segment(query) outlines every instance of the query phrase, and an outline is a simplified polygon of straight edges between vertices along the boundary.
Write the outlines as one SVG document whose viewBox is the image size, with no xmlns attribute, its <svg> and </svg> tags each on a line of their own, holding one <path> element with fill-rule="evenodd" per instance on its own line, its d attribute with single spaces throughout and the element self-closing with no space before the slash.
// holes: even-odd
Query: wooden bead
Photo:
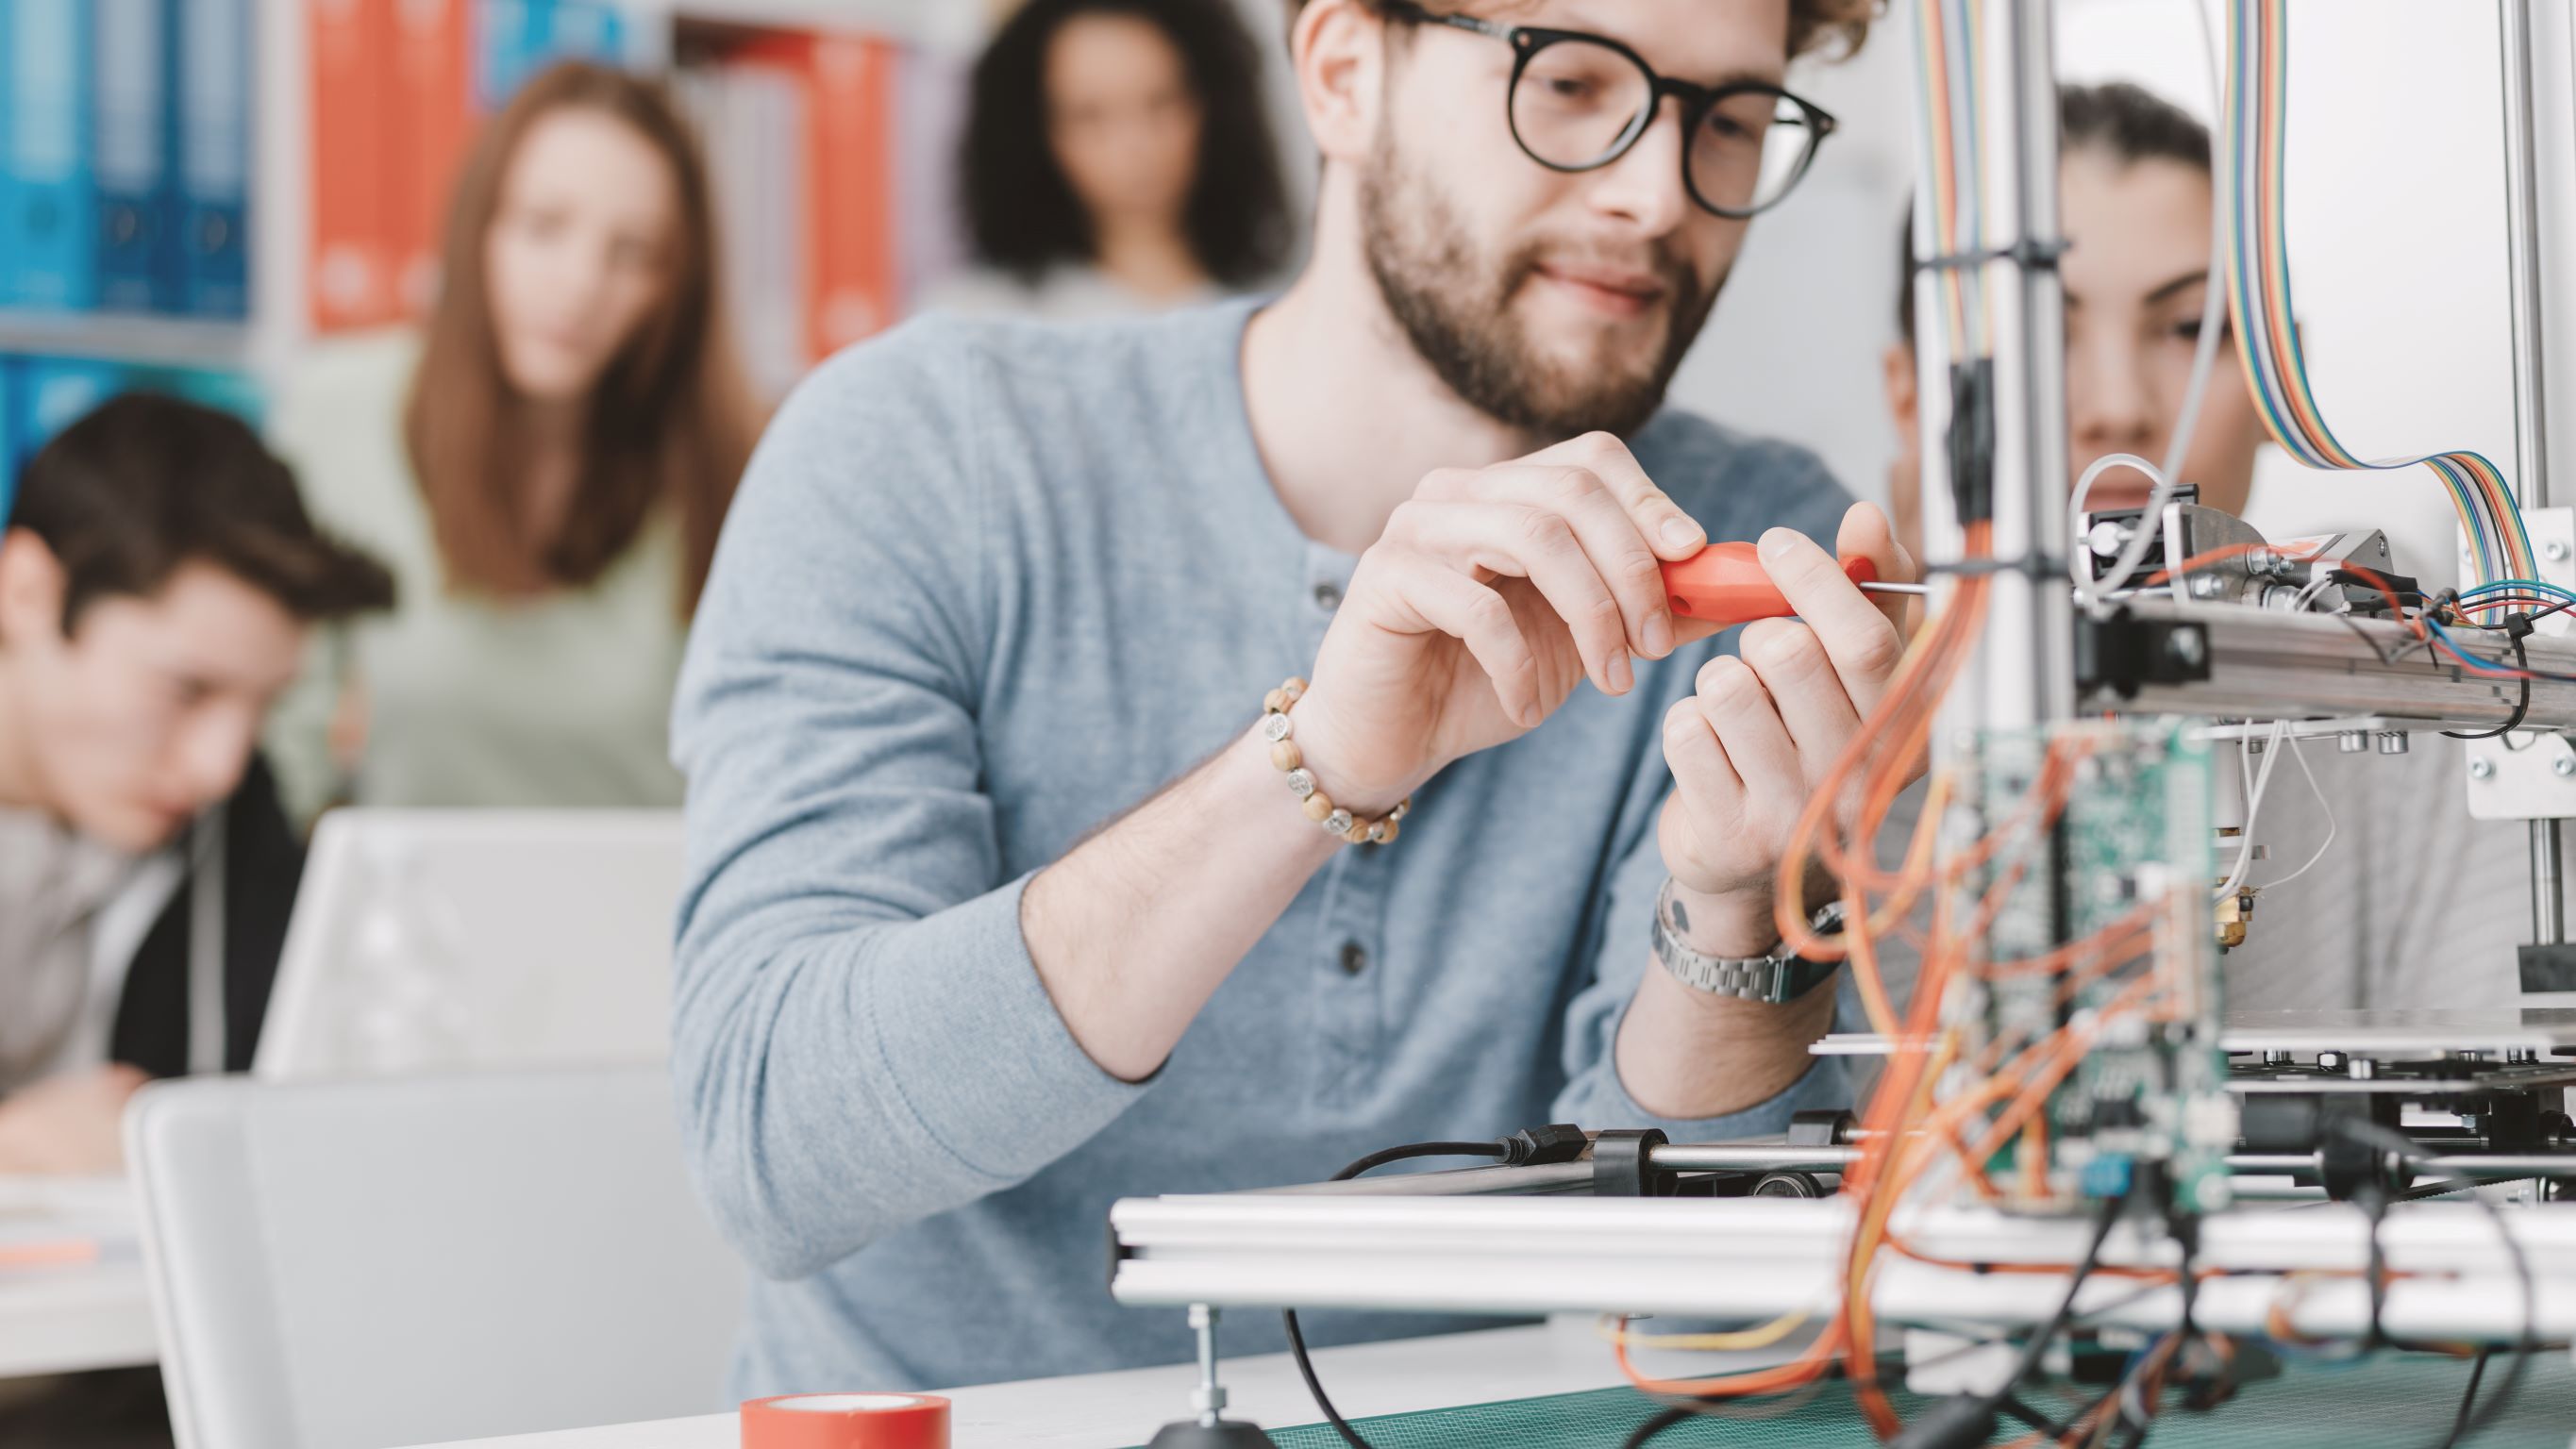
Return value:
<svg viewBox="0 0 2576 1449">
<path fill-rule="evenodd" d="M 1283 689 L 1273 689 L 1265 695 L 1263 703 L 1265 713 L 1278 713 L 1283 711 L 1287 703 Z"/>
<path fill-rule="evenodd" d="M 1282 771 L 1293 771 L 1302 765 L 1302 754 L 1297 744 L 1292 740 L 1281 740 L 1271 745 L 1270 758 L 1275 767 Z"/>
<path fill-rule="evenodd" d="M 1293 702 L 1301 697 L 1308 687 L 1308 683 L 1304 678 L 1292 676 L 1283 683 L 1282 690 L 1288 701 Z"/>
<path fill-rule="evenodd" d="M 1393 844 L 1398 837 L 1400 826 L 1398 820 L 1391 816 L 1382 823 L 1382 832 L 1377 837 L 1379 844 Z"/>
<path fill-rule="evenodd" d="M 1304 812 L 1308 819 L 1320 823 L 1328 818 L 1336 808 L 1329 796 L 1323 791 L 1319 789 L 1304 801 Z"/>
</svg>

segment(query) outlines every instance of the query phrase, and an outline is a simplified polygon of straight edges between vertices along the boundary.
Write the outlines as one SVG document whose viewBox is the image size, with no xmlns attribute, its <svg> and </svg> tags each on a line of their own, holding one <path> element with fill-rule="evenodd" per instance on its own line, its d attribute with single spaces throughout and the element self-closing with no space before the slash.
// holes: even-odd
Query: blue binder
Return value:
<svg viewBox="0 0 2576 1449">
<path fill-rule="evenodd" d="M 5 529 L 13 500 L 18 470 L 23 459 L 17 440 L 14 397 L 16 389 L 14 359 L 0 354 L 0 529 Z"/>
<path fill-rule="evenodd" d="M 19 469 L 58 432 L 113 396 L 124 384 L 124 370 L 111 363 L 82 359 L 24 356 L 6 359 L 7 385 L 0 392 L 7 409 L 6 419 L 0 419 L 0 436 L 7 436 L 16 456 L 7 473 L 13 485 Z"/>
<path fill-rule="evenodd" d="M 626 56 L 623 12 L 602 0 L 481 0 L 478 11 L 479 37 L 474 93 L 478 108 L 488 113 L 502 107 L 528 79 L 559 59 L 584 59 L 612 65 L 621 64 Z"/>
<path fill-rule="evenodd" d="M 183 296 L 174 253 L 177 193 L 170 153 L 178 138 L 171 100 L 175 90 L 176 37 L 170 33 L 178 0 L 95 0 L 95 171 L 98 195 L 98 307 L 116 311 L 178 310 Z"/>
<path fill-rule="evenodd" d="M 249 313 L 248 195 L 251 182 L 252 0 L 183 0 L 174 29 L 177 45 L 179 226 L 177 280 L 183 311 L 202 317 L 241 318 Z"/>
<path fill-rule="evenodd" d="M 0 138 L 0 304 L 42 310 L 87 310 L 97 298 L 96 195 L 92 164 L 91 63 L 92 17 L 88 0 L 0 0 L 0 107 L 9 113 Z"/>
</svg>

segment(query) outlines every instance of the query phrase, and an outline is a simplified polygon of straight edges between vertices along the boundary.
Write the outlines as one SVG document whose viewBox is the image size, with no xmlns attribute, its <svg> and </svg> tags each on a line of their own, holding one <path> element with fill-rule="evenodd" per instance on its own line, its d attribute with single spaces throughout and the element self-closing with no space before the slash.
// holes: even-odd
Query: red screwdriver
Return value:
<svg viewBox="0 0 2576 1449">
<path fill-rule="evenodd" d="M 1794 610 L 1758 560 L 1755 543 L 1737 541 L 1712 543 L 1688 559 L 1662 563 L 1662 571 L 1672 610 L 1678 615 L 1727 627 L 1759 619 L 1794 616 Z M 1926 585 L 1878 581 L 1873 561 L 1864 555 L 1840 561 L 1847 578 L 1866 592 L 1923 596 Z"/>
</svg>

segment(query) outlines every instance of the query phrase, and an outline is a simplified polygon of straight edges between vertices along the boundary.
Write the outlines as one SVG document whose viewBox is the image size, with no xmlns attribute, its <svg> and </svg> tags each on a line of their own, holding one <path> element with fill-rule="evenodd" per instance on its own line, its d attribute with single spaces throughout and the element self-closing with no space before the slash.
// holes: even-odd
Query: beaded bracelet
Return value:
<svg viewBox="0 0 2576 1449">
<path fill-rule="evenodd" d="M 1303 802 L 1305 816 L 1351 845 L 1392 843 L 1398 838 L 1400 822 L 1410 811 L 1412 797 L 1408 796 L 1379 820 L 1361 820 L 1350 811 L 1335 804 L 1304 765 L 1300 749 L 1291 738 L 1294 729 L 1288 712 L 1307 690 L 1307 680 L 1293 676 L 1265 696 L 1261 733 L 1270 744 L 1270 760 L 1285 773 L 1290 790 Z"/>
</svg>

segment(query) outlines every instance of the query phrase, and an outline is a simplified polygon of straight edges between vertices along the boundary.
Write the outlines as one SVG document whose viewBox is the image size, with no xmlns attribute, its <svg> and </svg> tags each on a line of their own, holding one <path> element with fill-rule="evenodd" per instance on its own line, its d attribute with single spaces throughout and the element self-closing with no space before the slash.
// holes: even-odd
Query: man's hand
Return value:
<svg viewBox="0 0 2576 1449">
<path fill-rule="evenodd" d="M 1903 599 L 1867 595 L 1850 583 L 1831 554 L 1792 530 L 1773 529 L 1760 540 L 1759 558 L 1799 617 L 1758 621 L 1745 627 L 1738 657 L 1713 659 L 1700 673 L 1696 696 L 1675 704 L 1664 720 L 1664 750 L 1676 783 L 1659 821 L 1659 841 L 1693 949 L 1717 956 L 1756 956 L 1778 941 L 1772 898 L 1778 862 L 1797 820 L 1826 772 L 1881 697 L 1902 654 Z M 1868 555 L 1884 580 L 1912 581 L 1918 574 L 1877 508 L 1862 503 L 1848 511 L 1837 534 L 1836 555 Z"/>
<path fill-rule="evenodd" d="M 1703 627 L 1678 634 L 1661 578 L 1661 561 L 1688 558 L 1706 543 L 1705 531 L 1651 482 L 1623 444 L 1608 434 L 1591 434 L 1492 468 L 1435 472 L 1395 511 L 1381 539 L 1363 556 L 1314 667 L 1311 690 L 1297 709 L 1296 738 L 1322 785 L 1355 813 L 1371 816 L 1391 806 L 1453 760 L 1525 734 L 1560 706 L 1585 677 L 1613 696 L 1634 687 L 1631 653 L 1658 660 Z"/>
<path fill-rule="evenodd" d="M 0 1101 L 0 1173 L 111 1175 L 122 1170 L 121 1117 L 129 1098 L 150 1079 L 144 1072 L 122 1063 L 47 1077 Z"/>
</svg>

